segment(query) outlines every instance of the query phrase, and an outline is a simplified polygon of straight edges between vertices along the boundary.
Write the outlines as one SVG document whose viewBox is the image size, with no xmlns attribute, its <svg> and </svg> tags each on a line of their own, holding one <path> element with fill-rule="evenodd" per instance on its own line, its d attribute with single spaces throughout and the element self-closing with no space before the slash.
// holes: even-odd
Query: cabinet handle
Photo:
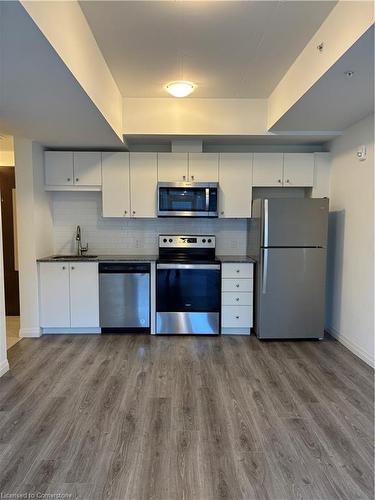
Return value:
<svg viewBox="0 0 375 500">
<path fill-rule="evenodd" d="M 241 271 L 238 269 L 235 271 L 238 273 Z"/>
<path fill-rule="evenodd" d="M 67 181 L 70 182 L 71 180 L 71 178 L 67 178 Z"/>
<path fill-rule="evenodd" d="M 236 284 L 236 287 L 239 288 L 239 284 Z"/>
<path fill-rule="evenodd" d="M 236 316 L 236 319 L 239 319 L 239 316 Z"/>
<path fill-rule="evenodd" d="M 124 212 L 124 215 L 128 214 L 127 213 L 126 209 Z"/>
<path fill-rule="evenodd" d="M 134 211 L 131 213 L 136 214 L 136 211 L 132 210 Z"/>
<path fill-rule="evenodd" d="M 186 176 L 184 174 L 183 176 L 183 180 L 186 180 Z"/>
<path fill-rule="evenodd" d="M 194 175 L 193 176 L 192 174 L 191 179 L 194 180 Z"/>
<path fill-rule="evenodd" d="M 288 179 L 287 178 L 286 183 L 290 183 L 290 180 Z"/>
<path fill-rule="evenodd" d="M 278 183 L 280 183 L 281 185 L 282 180 L 280 179 L 278 179 Z"/>
<path fill-rule="evenodd" d="M 74 270 L 76 268 L 73 266 L 71 266 L 71 270 Z"/>
<path fill-rule="evenodd" d="M 224 215 L 224 211 L 221 211 L 221 215 Z"/>
<path fill-rule="evenodd" d="M 79 182 L 79 178 L 76 178 L 76 182 Z"/>
<path fill-rule="evenodd" d="M 236 301 L 239 301 L 239 297 L 238 298 L 237 296 Z"/>
<path fill-rule="evenodd" d="M 63 265 L 62 270 L 65 270 L 67 268 L 64 266 Z"/>
</svg>

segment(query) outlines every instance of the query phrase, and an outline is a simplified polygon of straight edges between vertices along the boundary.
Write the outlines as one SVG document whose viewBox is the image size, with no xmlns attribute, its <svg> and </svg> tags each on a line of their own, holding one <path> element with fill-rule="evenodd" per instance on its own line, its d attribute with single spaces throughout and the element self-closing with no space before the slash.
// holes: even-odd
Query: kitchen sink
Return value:
<svg viewBox="0 0 375 500">
<path fill-rule="evenodd" d="M 94 259 L 98 257 L 97 255 L 84 255 L 80 256 L 74 255 L 59 255 L 53 257 L 53 260 L 87 260 Z"/>
</svg>

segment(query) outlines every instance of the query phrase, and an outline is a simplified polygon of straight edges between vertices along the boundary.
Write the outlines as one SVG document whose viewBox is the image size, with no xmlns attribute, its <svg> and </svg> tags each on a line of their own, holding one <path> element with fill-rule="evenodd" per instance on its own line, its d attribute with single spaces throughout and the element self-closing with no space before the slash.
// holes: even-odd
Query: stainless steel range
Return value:
<svg viewBox="0 0 375 500">
<path fill-rule="evenodd" d="M 197 334 L 212 335 L 220 333 L 221 264 L 215 257 L 215 236 L 209 235 L 159 235 L 159 257 L 156 267 L 156 334 Z"/>
</svg>

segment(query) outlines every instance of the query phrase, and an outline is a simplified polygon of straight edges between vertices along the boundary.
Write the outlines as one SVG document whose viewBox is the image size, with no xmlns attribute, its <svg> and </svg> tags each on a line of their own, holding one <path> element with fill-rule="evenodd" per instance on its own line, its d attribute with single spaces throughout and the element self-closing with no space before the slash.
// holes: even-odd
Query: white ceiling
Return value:
<svg viewBox="0 0 375 500">
<path fill-rule="evenodd" d="M 268 97 L 278 82 L 335 5 L 337 1 L 198 1 L 93 1 L 83 0 L 80 4 L 109 67 L 124 97 L 168 97 L 163 88 L 168 81 L 179 79 L 191 80 L 199 85 L 192 97 L 207 98 L 251 98 Z"/>
<path fill-rule="evenodd" d="M 276 124 L 271 131 L 296 130 L 306 131 L 343 130 L 374 112 L 374 27 L 371 27 L 322 77 Z M 345 76 L 346 71 L 354 71 L 354 75 L 350 79 Z"/>
<path fill-rule="evenodd" d="M 48 147 L 107 148 L 121 148 L 123 145 L 111 128 L 69 71 L 19 2 L 0 2 L 0 29 L 1 39 L 0 62 L 0 133 L 24 137 L 35 140 Z"/>
</svg>

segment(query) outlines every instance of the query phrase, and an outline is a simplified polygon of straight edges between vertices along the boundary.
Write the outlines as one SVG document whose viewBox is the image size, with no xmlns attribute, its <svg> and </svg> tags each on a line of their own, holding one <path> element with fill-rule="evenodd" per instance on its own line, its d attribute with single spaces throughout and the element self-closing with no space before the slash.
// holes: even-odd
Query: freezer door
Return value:
<svg viewBox="0 0 375 500">
<path fill-rule="evenodd" d="M 263 199 L 262 221 L 263 233 L 262 246 L 269 247 L 307 247 L 326 246 L 328 223 L 328 214 L 329 204 L 328 199 L 292 198 L 285 199 L 275 199 Z"/>
<path fill-rule="evenodd" d="M 264 249 L 261 255 L 260 270 L 257 291 L 256 333 L 259 338 L 265 339 L 323 338 L 324 332 L 325 271 L 326 261 L 326 250 L 321 248 L 311 249 Z"/>
</svg>

